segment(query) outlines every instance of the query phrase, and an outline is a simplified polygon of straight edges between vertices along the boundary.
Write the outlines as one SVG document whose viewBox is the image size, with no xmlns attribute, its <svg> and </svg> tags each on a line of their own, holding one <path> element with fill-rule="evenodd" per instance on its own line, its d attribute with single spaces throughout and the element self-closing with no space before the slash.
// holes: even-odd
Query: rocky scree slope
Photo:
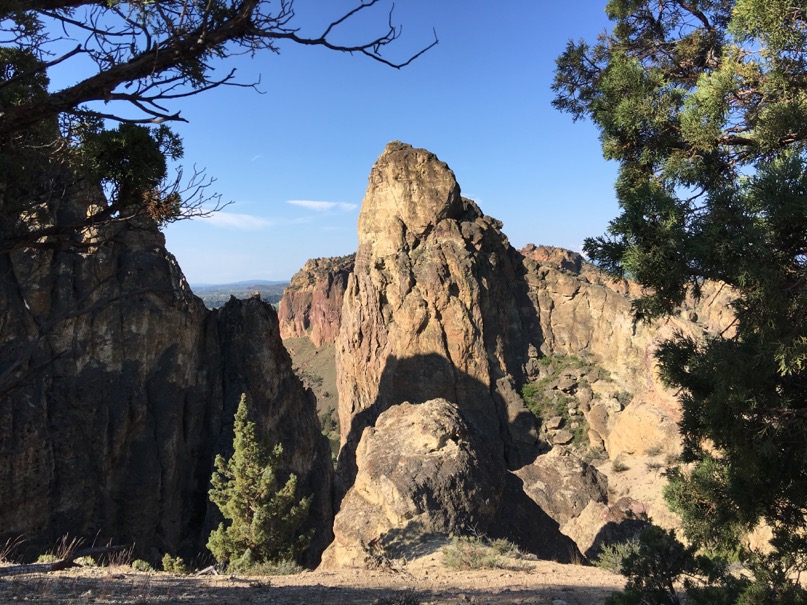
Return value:
<svg viewBox="0 0 807 605">
<path fill-rule="evenodd" d="M 175 259 L 165 249 L 163 236 L 149 219 L 135 218 L 115 226 L 81 233 L 73 245 L 54 249 L 23 249 L 0 255 L 0 367 L 5 370 L 0 421 L 0 540 L 24 536 L 30 552 L 42 552 L 63 535 L 135 544 L 135 556 L 156 560 L 164 552 L 195 556 L 203 550 L 209 530 L 219 519 L 208 503 L 207 493 L 215 454 L 231 452 L 233 416 L 242 392 L 248 395 L 254 417 L 269 442 L 283 444 L 285 471 L 298 474 L 302 493 L 314 495 L 309 524 L 317 530 L 307 561 L 314 564 L 331 537 L 331 466 L 327 443 L 320 433 L 313 399 L 296 377 L 280 339 L 277 317 L 271 306 L 257 298 L 241 301 L 233 299 L 220 309 L 209 312 L 188 287 Z M 74 224 L 104 200 L 99 188 L 74 188 L 52 209 L 48 219 L 55 224 Z"/>
</svg>

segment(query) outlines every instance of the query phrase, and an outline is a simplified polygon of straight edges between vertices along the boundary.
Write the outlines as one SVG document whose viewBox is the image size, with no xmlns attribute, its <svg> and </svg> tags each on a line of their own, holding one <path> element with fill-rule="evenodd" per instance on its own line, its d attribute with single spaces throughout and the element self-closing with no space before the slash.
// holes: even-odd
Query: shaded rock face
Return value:
<svg viewBox="0 0 807 605">
<path fill-rule="evenodd" d="M 336 347 L 342 450 L 339 469 L 349 484 L 355 469 L 352 460 L 360 435 L 386 408 L 404 401 L 419 402 L 440 397 L 456 403 L 465 419 L 482 437 L 488 448 L 516 468 L 535 455 L 536 434 L 534 420 L 515 391 L 530 343 L 530 305 L 519 279 L 520 257 L 508 244 L 497 221 L 485 216 L 474 203 L 461 197 L 459 185 L 449 167 L 430 153 L 398 142 L 389 144 L 372 169 L 359 218 L 359 244 L 354 272 L 349 278 L 342 313 L 342 325 Z"/>
<path fill-rule="evenodd" d="M 309 557 L 314 562 L 330 538 L 331 505 L 329 452 L 318 426 L 314 402 L 295 377 L 279 336 L 277 317 L 271 306 L 258 300 L 232 300 L 219 310 L 209 312 L 189 289 L 174 258 L 165 250 L 163 237 L 150 222 L 137 220 L 122 225 L 116 233 L 105 233 L 111 243 L 96 246 L 91 232 L 74 251 L 21 251 L 0 255 L 0 369 L 10 371 L 4 376 L 0 420 L 0 528 L 3 537 L 24 535 L 32 552 L 40 552 L 64 535 L 135 544 L 136 556 L 155 558 L 165 551 L 193 556 L 204 550 L 208 530 L 218 522 L 217 511 L 210 511 L 207 496 L 214 455 L 231 452 L 233 416 L 242 391 L 248 394 L 256 421 L 270 441 L 284 445 L 286 471 L 299 475 L 303 493 L 315 495 L 310 523 L 319 529 Z M 65 211 L 82 212 L 93 194 L 84 194 Z"/>
<path fill-rule="evenodd" d="M 355 254 L 341 257 L 323 258 L 308 260 L 303 268 L 294 275 L 284 293 L 279 305 L 278 313 L 282 338 L 308 337 L 317 348 L 335 342 L 340 329 L 343 297 L 349 275 L 354 270 Z"/>
<path fill-rule="evenodd" d="M 559 533 L 557 524 L 520 492 L 498 457 L 494 456 L 479 435 L 463 417 L 457 405 L 444 399 L 436 399 L 418 404 L 402 403 L 381 413 L 374 426 L 365 429 L 356 453 L 358 470 L 354 484 L 344 499 L 334 527 L 335 539 L 323 556 L 323 566 L 363 566 L 369 554 L 381 553 L 391 558 L 420 556 L 429 535 L 463 534 L 473 531 L 492 537 L 506 536 L 543 557 L 566 560 L 575 549 L 573 543 Z M 503 509 L 525 521 L 521 532 L 515 535 L 508 533 L 500 515 Z"/>
</svg>

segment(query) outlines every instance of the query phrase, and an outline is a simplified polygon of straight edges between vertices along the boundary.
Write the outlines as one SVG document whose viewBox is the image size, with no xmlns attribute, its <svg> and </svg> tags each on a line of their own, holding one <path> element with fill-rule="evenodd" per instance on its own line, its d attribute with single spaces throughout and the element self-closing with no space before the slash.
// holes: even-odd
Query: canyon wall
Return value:
<svg viewBox="0 0 807 605">
<path fill-rule="evenodd" d="M 277 317 L 271 306 L 258 299 L 234 300 L 211 312 L 193 295 L 156 225 L 146 218 L 135 218 L 114 225 L 77 233 L 70 244 L 0 253 L 0 397 L 0 528 L 1 538 L 23 536 L 30 552 L 42 552 L 63 535 L 135 545 L 135 556 L 155 559 L 165 552 L 194 556 L 203 551 L 209 529 L 219 520 L 206 499 L 215 454 L 231 452 L 233 416 L 242 392 L 248 395 L 253 416 L 270 443 L 283 443 L 285 471 L 299 475 L 302 494 L 315 496 L 309 525 L 318 529 L 308 560 L 315 563 L 331 536 L 331 467 L 327 443 L 321 435 L 312 398 L 294 374 L 280 339 Z M 69 192 L 47 218 L 55 225 L 75 223 L 103 201 L 99 190 L 82 188 Z"/>
</svg>

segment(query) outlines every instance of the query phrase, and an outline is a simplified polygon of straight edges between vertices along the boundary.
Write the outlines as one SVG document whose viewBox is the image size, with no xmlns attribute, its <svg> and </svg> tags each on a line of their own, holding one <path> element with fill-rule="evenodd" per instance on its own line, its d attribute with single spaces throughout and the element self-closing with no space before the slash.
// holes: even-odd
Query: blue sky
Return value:
<svg viewBox="0 0 807 605">
<path fill-rule="evenodd" d="M 393 17 L 403 28 L 401 39 L 384 53 L 393 61 L 429 43 L 436 29 L 440 44 L 400 72 L 357 55 L 342 55 L 320 48 L 284 45 L 280 53 L 238 57 L 222 64 L 222 69 L 237 67 L 239 81 L 250 82 L 260 77 L 262 94 L 245 88 L 222 87 L 181 102 L 182 115 L 190 122 L 174 128 L 184 138 L 186 171 L 201 166 L 217 181 L 213 188 L 232 204 L 210 219 L 182 221 L 166 228 L 167 243 L 191 283 L 220 283 L 249 279 L 287 280 L 308 258 L 349 254 L 357 249 L 356 223 L 370 168 L 388 141 L 399 140 L 433 151 L 454 170 L 464 195 L 477 201 L 485 213 L 501 220 L 512 245 L 547 244 L 579 250 L 585 236 L 600 235 L 617 212 L 613 191 L 615 167 L 602 160 L 597 133 L 589 123 L 576 123 L 550 106 L 554 61 L 571 37 L 591 40 L 607 26 L 603 3 L 587 1 L 541 2 L 534 0 L 398 0 Z M 363 22 L 345 30 L 345 37 L 356 39 L 384 29 L 390 2 L 377 11 L 378 22 Z M 301 26 L 324 17 L 322 0 L 296 0 Z M 348 0 L 333 0 L 328 6 L 349 8 L 356 4 Z"/>
</svg>

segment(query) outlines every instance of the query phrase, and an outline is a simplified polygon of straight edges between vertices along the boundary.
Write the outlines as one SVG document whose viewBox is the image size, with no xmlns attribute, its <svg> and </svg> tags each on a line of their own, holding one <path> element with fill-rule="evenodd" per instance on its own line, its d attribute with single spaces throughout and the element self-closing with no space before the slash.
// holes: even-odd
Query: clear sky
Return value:
<svg viewBox="0 0 807 605">
<path fill-rule="evenodd" d="M 397 71 L 361 56 L 341 55 L 321 48 L 284 45 L 279 53 L 233 58 L 221 67 L 237 66 L 239 81 L 250 82 L 260 76 L 262 94 L 245 88 L 222 87 L 181 102 L 182 115 L 190 122 L 174 128 L 184 138 L 186 171 L 201 166 L 216 180 L 214 189 L 233 204 L 209 219 L 177 222 L 166 229 L 168 247 L 177 257 L 190 283 L 221 283 L 250 279 L 286 280 L 310 258 L 348 254 L 356 250 L 358 213 L 372 165 L 388 141 L 399 140 L 431 150 L 454 170 L 464 195 L 475 200 L 485 213 L 503 221 L 505 233 L 516 248 L 531 242 L 579 250 L 585 236 L 600 235 L 617 212 L 613 189 L 616 168 L 602 159 L 596 130 L 589 123 L 577 122 L 550 107 L 554 61 L 570 38 L 593 40 L 607 25 L 603 1 L 573 0 L 542 2 L 535 0 L 398 0 L 393 19 L 403 27 L 402 36 L 384 55 L 395 61 L 430 43 L 435 29 L 440 44 L 403 70 Z M 322 6 L 355 7 L 351 0 L 297 0 L 296 9 L 304 27 L 323 15 Z M 344 35 L 355 40 L 383 30 L 391 2 L 377 10 L 378 23 L 363 22 L 345 30 Z"/>
</svg>

